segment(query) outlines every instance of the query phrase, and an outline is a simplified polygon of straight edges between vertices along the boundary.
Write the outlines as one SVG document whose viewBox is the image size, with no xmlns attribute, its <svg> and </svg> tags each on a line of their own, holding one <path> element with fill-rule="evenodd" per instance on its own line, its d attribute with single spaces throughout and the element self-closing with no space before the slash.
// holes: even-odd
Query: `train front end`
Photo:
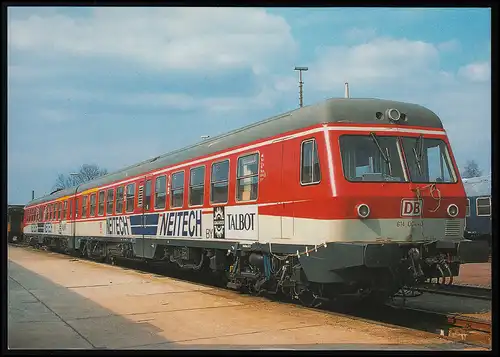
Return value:
<svg viewBox="0 0 500 357">
<path fill-rule="evenodd" d="M 447 135 L 436 115 L 425 108 L 404 103 L 379 101 L 375 104 L 382 108 L 374 111 L 370 116 L 380 121 L 333 123 L 328 126 L 333 168 L 333 222 L 330 229 L 331 245 L 321 253 L 301 257 L 301 263 L 309 280 L 333 286 L 341 286 L 349 292 L 377 293 L 382 297 L 390 296 L 404 287 L 414 287 L 425 283 L 452 284 L 454 277 L 458 276 L 460 264 L 487 262 L 489 253 L 486 244 L 464 239 L 464 232 L 467 201 L 465 192 Z M 372 110 L 358 109 L 359 117 Z"/>
</svg>

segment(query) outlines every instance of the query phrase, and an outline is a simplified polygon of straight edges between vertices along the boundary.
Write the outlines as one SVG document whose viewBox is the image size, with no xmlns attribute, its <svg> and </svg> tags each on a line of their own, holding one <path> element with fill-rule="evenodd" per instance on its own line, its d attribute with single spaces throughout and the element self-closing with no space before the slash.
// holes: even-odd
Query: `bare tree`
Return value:
<svg viewBox="0 0 500 357">
<path fill-rule="evenodd" d="M 76 186 L 83 183 L 94 179 L 107 174 L 108 173 L 107 169 L 101 168 L 97 165 L 93 164 L 83 164 L 77 173 L 73 174 L 63 175 L 65 174 L 59 174 L 54 185 L 54 192 L 60 190 L 67 188 Z"/>
<path fill-rule="evenodd" d="M 478 165 L 475 160 L 468 160 L 462 173 L 462 178 L 467 178 L 478 177 L 482 175 L 482 170 L 480 170 Z"/>
</svg>

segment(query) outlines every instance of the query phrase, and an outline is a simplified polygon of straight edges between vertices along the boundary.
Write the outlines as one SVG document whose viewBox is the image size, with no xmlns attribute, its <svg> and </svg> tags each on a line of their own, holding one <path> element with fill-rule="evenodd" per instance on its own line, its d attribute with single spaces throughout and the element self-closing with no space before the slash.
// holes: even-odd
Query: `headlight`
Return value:
<svg viewBox="0 0 500 357">
<path fill-rule="evenodd" d="M 447 209 L 447 213 L 452 217 L 456 217 L 458 215 L 459 211 L 458 206 L 454 204 L 450 204 Z"/>
<path fill-rule="evenodd" d="M 397 122 L 399 121 L 401 117 L 401 113 L 397 109 L 393 108 L 386 110 L 386 116 L 392 121 Z"/>
<path fill-rule="evenodd" d="M 368 205 L 366 204 L 361 204 L 357 206 L 357 213 L 359 217 L 363 219 L 368 217 L 370 213 L 370 209 Z"/>
</svg>

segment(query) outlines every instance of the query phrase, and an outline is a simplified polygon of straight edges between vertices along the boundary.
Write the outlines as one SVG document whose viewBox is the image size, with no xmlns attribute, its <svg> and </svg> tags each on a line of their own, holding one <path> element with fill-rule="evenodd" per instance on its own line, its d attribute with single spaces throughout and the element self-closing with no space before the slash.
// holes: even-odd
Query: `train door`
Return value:
<svg viewBox="0 0 500 357">
<path fill-rule="evenodd" d="M 282 148 L 281 152 L 282 156 L 281 183 L 281 200 L 282 204 L 281 225 L 281 238 L 285 239 L 289 239 L 293 238 L 295 221 L 294 216 L 294 202 L 296 199 L 296 171 L 297 162 L 295 146 L 295 140 L 282 141 Z"/>
<path fill-rule="evenodd" d="M 139 227 L 138 231 L 141 233 L 141 238 L 136 240 L 136 254 L 146 258 L 153 258 L 154 254 L 154 244 L 150 238 L 156 234 L 154 223 L 153 225 L 151 221 L 154 215 L 150 215 L 152 198 L 152 176 L 146 176 L 140 180 L 138 184 L 138 194 L 137 205 L 140 212 L 138 223 Z"/>
</svg>

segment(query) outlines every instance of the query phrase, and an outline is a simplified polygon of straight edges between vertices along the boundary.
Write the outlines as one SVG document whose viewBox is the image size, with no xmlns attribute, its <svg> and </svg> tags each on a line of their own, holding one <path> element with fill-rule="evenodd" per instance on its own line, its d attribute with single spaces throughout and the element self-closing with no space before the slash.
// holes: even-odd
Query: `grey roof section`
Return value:
<svg viewBox="0 0 500 357">
<path fill-rule="evenodd" d="M 419 126 L 443 129 L 442 123 L 437 115 L 425 107 L 415 104 L 380 99 L 332 98 L 315 104 L 297 109 L 269 118 L 195 144 L 133 165 L 85 183 L 77 187 L 63 190 L 31 201 L 27 205 L 37 204 L 86 190 L 94 187 L 108 184 L 157 169 L 198 157 L 215 153 L 229 148 L 272 136 L 322 123 L 385 124 L 404 126 Z M 407 115 L 408 121 L 394 124 L 384 117 L 378 120 L 376 116 L 377 111 L 382 113 L 391 108 L 395 108 Z"/>
<path fill-rule="evenodd" d="M 489 196 L 491 195 L 491 174 L 483 176 L 465 179 L 462 180 L 464 185 L 465 190 L 468 197 Z"/>
</svg>

